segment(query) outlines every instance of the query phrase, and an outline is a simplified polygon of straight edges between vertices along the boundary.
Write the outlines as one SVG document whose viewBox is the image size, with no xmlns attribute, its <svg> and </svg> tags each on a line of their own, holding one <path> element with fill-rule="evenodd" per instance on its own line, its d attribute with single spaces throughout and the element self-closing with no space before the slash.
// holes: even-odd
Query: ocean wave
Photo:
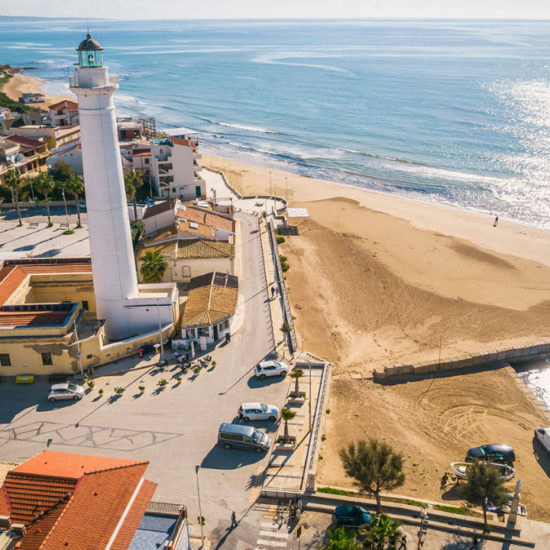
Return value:
<svg viewBox="0 0 550 550">
<path fill-rule="evenodd" d="M 219 126 L 248 131 L 264 134 L 268 134 L 277 135 L 282 133 L 270 130 L 260 127 L 253 126 L 219 121 L 205 117 L 198 116 L 198 118 L 212 124 L 219 125 Z"/>
<path fill-rule="evenodd" d="M 321 56 L 313 56 L 309 54 L 302 54 L 297 52 L 292 54 L 269 54 L 257 56 L 250 61 L 255 63 L 279 65 L 318 69 L 334 72 L 342 73 L 355 78 L 355 74 L 348 70 L 338 66 L 312 63 L 290 62 L 284 60 L 308 57 L 313 57 L 317 58 Z"/>
</svg>

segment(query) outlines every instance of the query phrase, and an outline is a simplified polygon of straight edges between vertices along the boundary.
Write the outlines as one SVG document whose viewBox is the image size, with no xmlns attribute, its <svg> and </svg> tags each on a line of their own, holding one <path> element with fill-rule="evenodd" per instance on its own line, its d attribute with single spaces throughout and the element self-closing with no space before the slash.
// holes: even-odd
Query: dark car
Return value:
<svg viewBox="0 0 550 550">
<path fill-rule="evenodd" d="M 479 460 L 483 460 L 491 462 L 496 462 L 508 464 L 512 464 L 515 460 L 515 454 L 513 449 L 511 446 L 504 444 L 489 444 L 472 448 L 468 450 L 466 458 L 467 461 Z"/>
<path fill-rule="evenodd" d="M 371 524 L 371 518 L 368 512 L 364 508 L 354 505 L 336 506 L 333 516 L 333 521 L 336 526 L 346 526 L 358 528 L 366 524 Z"/>
</svg>

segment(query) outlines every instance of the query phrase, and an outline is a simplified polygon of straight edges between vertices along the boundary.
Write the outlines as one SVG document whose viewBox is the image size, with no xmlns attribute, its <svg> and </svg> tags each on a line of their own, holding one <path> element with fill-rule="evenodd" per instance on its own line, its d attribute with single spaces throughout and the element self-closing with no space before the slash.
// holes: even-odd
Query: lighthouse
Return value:
<svg viewBox="0 0 550 550">
<path fill-rule="evenodd" d="M 161 324 L 173 322 L 174 301 L 178 301 L 174 284 L 157 285 L 153 288 L 141 288 L 152 285 L 138 285 L 130 228 L 117 130 L 113 96 L 118 87 L 117 78 L 109 75 L 108 67 L 103 65 L 103 47 L 88 34 L 78 47 L 78 62 L 75 76 L 70 78 L 70 89 L 77 96 L 81 131 L 81 140 L 90 247 L 97 318 L 105 320 L 107 332 L 110 339 L 122 339 L 153 329 Z"/>
</svg>

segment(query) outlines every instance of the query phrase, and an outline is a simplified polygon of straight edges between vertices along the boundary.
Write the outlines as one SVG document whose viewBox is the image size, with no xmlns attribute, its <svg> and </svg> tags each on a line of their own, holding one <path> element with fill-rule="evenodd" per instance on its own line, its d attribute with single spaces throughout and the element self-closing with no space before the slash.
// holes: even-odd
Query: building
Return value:
<svg viewBox="0 0 550 550">
<path fill-rule="evenodd" d="M 43 103 L 45 100 L 45 95 L 40 93 L 22 93 L 22 94 L 19 98 L 19 102 L 22 103 L 26 104 Z"/>
<path fill-rule="evenodd" d="M 214 272 L 192 278 L 189 285 L 189 290 L 181 324 L 183 343 L 189 345 L 193 342 L 200 344 L 201 348 L 205 349 L 207 345 L 211 345 L 230 334 L 235 317 L 238 301 L 238 280 L 237 276 Z"/>
<path fill-rule="evenodd" d="M 79 119 L 78 110 L 78 104 L 72 101 L 64 100 L 49 106 L 49 120 L 51 125 L 55 127 L 73 126 L 78 124 Z"/>
<path fill-rule="evenodd" d="M 14 128 L 18 135 L 41 141 L 47 144 L 50 150 L 54 150 L 64 146 L 70 145 L 80 139 L 80 126 L 76 124 L 71 126 L 55 127 L 44 125 L 25 125 Z"/>
<path fill-rule="evenodd" d="M 146 316 L 142 325 L 136 324 L 130 337 L 122 340 L 111 340 L 106 330 L 105 320 L 98 317 L 98 313 L 90 258 L 43 258 L 41 259 L 6 260 L 0 272 L 0 377 L 13 377 L 21 375 L 46 376 L 57 374 L 76 374 L 90 368 L 99 366 L 136 353 L 142 345 L 158 343 L 160 337 L 167 339 L 172 333 L 179 314 L 178 294 L 175 284 L 138 285 L 139 300 L 144 308 L 154 313 L 155 327 L 150 328 Z M 167 288 L 172 288 L 169 311 L 160 300 L 164 297 Z M 163 336 L 159 336 L 158 326 L 160 320 Z"/>
<path fill-rule="evenodd" d="M 46 450 L 23 463 L 12 468 L 7 471 L 0 490 L 0 537 L 4 536 L 6 550 L 57 550 L 64 548 L 79 550 L 126 550 L 140 547 L 133 541 L 144 534 L 139 532 L 158 484 L 143 478 L 149 462 L 64 453 Z M 189 549 L 186 514 L 183 509 L 172 541 L 181 540 L 184 544 L 163 547 L 185 550 Z"/>
<path fill-rule="evenodd" d="M 151 140 L 151 176 L 159 198 L 168 199 L 176 197 L 184 201 L 205 197 L 206 193 L 205 181 L 200 177 L 199 173 L 202 168 L 197 160 L 201 157 L 197 151 L 198 141 L 188 136 L 177 136 L 158 138 Z"/>
<path fill-rule="evenodd" d="M 57 162 L 62 161 L 70 165 L 74 173 L 79 175 L 83 175 L 82 149 L 79 141 L 76 144 L 68 145 L 53 153 L 51 155 L 47 162 L 48 166 L 54 167 Z"/>
<path fill-rule="evenodd" d="M 46 143 L 38 140 L 14 134 L 6 137 L 0 138 L 0 162 L 5 165 L 4 171 L 12 169 L 19 171 L 21 175 L 26 175 L 33 176 L 42 171 L 47 170 L 47 160 L 50 156 L 50 152 Z"/>
<path fill-rule="evenodd" d="M 103 63 L 103 47 L 88 34 L 77 48 L 79 60 L 75 76 L 70 78 L 70 89 L 78 98 L 79 119 L 81 127 L 81 141 L 95 298 L 98 318 L 105 319 L 107 335 L 112 339 L 123 339 L 139 333 L 148 332 L 158 327 L 158 310 L 162 308 L 161 318 L 171 317 L 171 324 L 175 322 L 174 310 L 177 303 L 177 289 L 175 284 L 144 285 L 138 286 L 128 213 L 113 97 L 118 86 L 116 77 L 110 78 L 108 68 Z"/>
<path fill-rule="evenodd" d="M 233 275 L 235 271 L 235 245 L 225 242 L 211 241 L 200 239 L 179 238 L 171 237 L 143 241 L 137 255 L 138 268 L 141 264 L 141 260 L 146 253 L 150 251 L 159 252 L 167 262 L 169 266 L 164 275 L 162 282 L 182 282 L 187 283 L 194 277 L 215 271 Z"/>
<path fill-rule="evenodd" d="M 11 112 L 8 108 L 2 107 L 0 107 L 0 124 L 2 123 L 5 118 L 9 116 Z"/>
</svg>

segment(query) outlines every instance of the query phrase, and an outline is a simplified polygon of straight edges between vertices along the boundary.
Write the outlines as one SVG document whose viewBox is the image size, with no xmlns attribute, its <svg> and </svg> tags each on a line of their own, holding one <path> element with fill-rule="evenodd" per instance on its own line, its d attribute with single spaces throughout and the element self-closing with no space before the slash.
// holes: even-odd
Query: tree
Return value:
<svg viewBox="0 0 550 550">
<path fill-rule="evenodd" d="M 141 259 L 142 264 L 141 267 L 141 274 L 145 283 L 157 283 L 161 281 L 168 267 L 168 264 L 160 253 L 156 251 L 147 251 Z"/>
<path fill-rule="evenodd" d="M 353 531 L 340 526 L 339 528 L 329 528 L 327 531 L 327 543 L 322 546 L 320 550 L 360 550 L 362 546 L 360 542 L 357 540 L 356 533 Z"/>
<path fill-rule="evenodd" d="M 69 181 L 70 177 L 74 174 L 72 167 L 69 163 L 59 160 L 49 169 L 49 173 L 55 181 L 62 182 Z"/>
<path fill-rule="evenodd" d="M 48 226 L 50 227 L 53 225 L 51 221 L 50 210 L 50 205 L 49 194 L 53 191 L 55 187 L 55 183 L 53 179 L 49 174 L 45 173 L 41 173 L 35 178 L 33 184 L 39 194 L 43 195 L 46 203 L 46 207 L 48 220 Z"/>
<path fill-rule="evenodd" d="M 19 205 L 19 193 L 23 185 L 20 173 L 15 170 L 10 170 L 6 172 L 5 179 L 5 186 L 11 190 L 12 200 L 15 203 L 18 220 L 18 225 L 22 227 L 22 222 L 20 210 Z"/>
<path fill-rule="evenodd" d="M 363 537 L 364 547 L 373 550 L 383 550 L 387 548 L 390 550 L 395 550 L 397 542 L 401 535 L 400 529 L 401 523 L 391 518 L 385 514 L 382 514 L 371 517 L 371 524 L 359 531 Z"/>
<path fill-rule="evenodd" d="M 127 199 L 133 201 L 134 213 L 134 222 L 138 219 L 137 213 L 137 209 L 136 194 L 138 190 L 144 183 L 143 178 L 133 169 L 124 179 Z"/>
<path fill-rule="evenodd" d="M 288 421 L 292 420 L 296 415 L 296 412 L 289 409 L 285 407 L 281 411 L 281 417 L 284 421 L 284 433 L 283 438 L 284 442 L 289 442 L 290 438 L 288 430 Z"/>
<path fill-rule="evenodd" d="M 367 442 L 362 439 L 356 443 L 350 443 L 347 448 L 339 450 L 346 474 L 354 479 L 357 486 L 366 493 L 374 495 L 377 503 L 377 509 L 380 514 L 382 510 L 380 496 L 382 490 L 392 490 L 404 484 L 405 478 L 403 471 L 403 461 L 402 454 L 397 452 L 388 444 L 372 438 Z"/>
<path fill-rule="evenodd" d="M 77 227 L 79 228 L 81 227 L 81 223 L 80 208 L 79 199 L 83 192 L 85 188 L 82 179 L 79 175 L 73 173 L 70 177 L 65 183 L 65 187 L 69 193 L 73 196 L 76 204 L 78 222 Z"/>
<path fill-rule="evenodd" d="M 294 393 L 297 397 L 299 394 L 299 378 L 303 375 L 303 371 L 300 369 L 296 369 L 292 371 L 291 377 L 295 379 L 295 386 Z"/>
<path fill-rule="evenodd" d="M 487 508 L 490 502 L 494 506 L 500 506 L 504 504 L 508 501 L 507 491 L 504 486 L 504 481 L 501 470 L 488 462 L 475 461 L 468 470 L 466 482 L 462 490 L 464 497 L 472 504 L 482 506 L 484 517 L 484 530 L 488 531 L 487 522 Z"/>
</svg>

